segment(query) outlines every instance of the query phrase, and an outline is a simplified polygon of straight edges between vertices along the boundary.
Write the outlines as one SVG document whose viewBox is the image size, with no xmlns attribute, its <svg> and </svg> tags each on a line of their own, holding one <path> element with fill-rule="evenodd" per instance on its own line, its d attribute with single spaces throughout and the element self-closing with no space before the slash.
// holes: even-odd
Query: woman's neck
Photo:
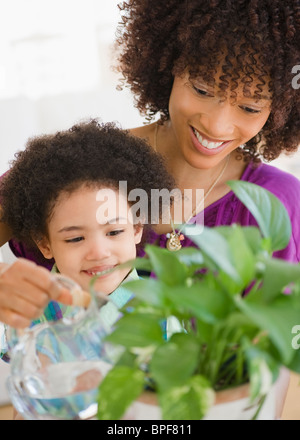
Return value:
<svg viewBox="0 0 300 440">
<path fill-rule="evenodd" d="M 187 189 L 194 191 L 200 188 L 206 193 L 222 171 L 226 164 L 226 168 L 221 178 L 216 185 L 205 201 L 205 206 L 208 206 L 228 193 L 231 189 L 225 184 L 229 180 L 239 180 L 245 169 L 246 165 L 242 160 L 238 160 L 235 152 L 231 153 L 228 163 L 226 163 L 227 158 L 225 158 L 214 167 L 206 169 L 196 168 L 189 164 L 183 155 L 173 130 L 170 122 L 168 121 L 161 125 L 155 123 L 151 124 L 131 130 L 131 133 L 144 139 L 157 151 L 165 158 L 166 165 L 176 182 L 176 186 L 183 192 Z"/>
<path fill-rule="evenodd" d="M 182 190 L 189 188 L 192 189 L 201 188 L 206 192 L 222 172 L 225 164 L 226 168 L 214 190 L 214 193 L 218 193 L 221 188 L 221 192 L 225 193 L 229 191 L 229 187 L 224 183 L 228 180 L 232 179 L 239 180 L 245 168 L 245 164 L 242 160 L 237 160 L 236 153 L 232 152 L 228 161 L 228 156 L 224 158 L 214 166 L 210 168 L 196 168 L 189 163 L 184 156 L 175 135 L 170 122 L 164 124 L 157 127 L 153 127 L 154 131 L 152 138 L 152 146 L 165 157 L 168 170 L 174 177 L 178 187 Z M 221 194 L 216 199 L 223 195 Z"/>
</svg>

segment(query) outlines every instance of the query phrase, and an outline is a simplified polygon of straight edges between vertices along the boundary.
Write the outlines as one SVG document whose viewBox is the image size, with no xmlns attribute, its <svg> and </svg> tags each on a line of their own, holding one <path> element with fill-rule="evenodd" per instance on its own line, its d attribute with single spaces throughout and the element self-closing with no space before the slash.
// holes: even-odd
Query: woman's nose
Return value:
<svg viewBox="0 0 300 440">
<path fill-rule="evenodd" d="M 231 138 L 234 133 L 234 107 L 228 102 L 226 101 L 220 102 L 215 102 L 213 107 L 209 113 L 203 114 L 201 116 L 201 124 L 205 129 L 208 136 L 218 140 L 231 140 Z"/>
</svg>

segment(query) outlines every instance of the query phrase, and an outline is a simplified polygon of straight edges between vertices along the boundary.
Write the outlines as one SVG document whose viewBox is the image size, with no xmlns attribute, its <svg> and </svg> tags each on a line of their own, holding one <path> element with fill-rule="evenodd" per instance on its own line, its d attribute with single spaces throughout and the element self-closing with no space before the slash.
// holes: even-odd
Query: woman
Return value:
<svg viewBox="0 0 300 440">
<path fill-rule="evenodd" d="M 293 236 L 287 248 L 277 256 L 292 261 L 299 261 L 299 216 L 297 208 L 300 192 L 299 182 L 291 176 L 260 162 L 273 160 L 283 152 L 295 152 L 300 144 L 300 92 L 292 86 L 293 78 L 292 69 L 300 60 L 299 32 L 300 28 L 300 1 L 231 1 L 171 0 L 166 3 L 148 0 L 130 0 L 122 6 L 124 18 L 119 30 L 118 43 L 122 49 L 119 58 L 121 71 L 135 96 L 138 109 L 150 117 L 160 112 L 160 122 L 133 129 L 132 133 L 145 139 L 165 157 L 169 168 L 181 190 L 203 188 L 205 201 L 204 221 L 207 226 L 223 225 L 238 222 L 244 225 L 255 224 L 249 212 L 243 208 L 226 184 L 227 180 L 238 179 L 247 180 L 270 189 L 285 205 L 293 222 Z M 161 246 L 169 245 L 168 235 L 176 239 L 178 247 L 192 244 L 169 225 L 162 225 L 152 234 L 151 242 L 159 242 Z M 200 200 L 200 209 L 194 204 L 186 219 L 202 209 Z"/>
<path fill-rule="evenodd" d="M 134 94 L 138 109 L 150 119 L 160 113 L 160 120 L 131 130 L 132 134 L 147 140 L 150 145 L 164 156 L 168 168 L 181 191 L 190 190 L 187 206 L 179 216 L 175 204 L 170 224 L 158 224 L 148 240 L 173 250 L 191 244 L 173 224 L 201 219 L 204 201 L 204 222 L 208 226 L 239 222 L 243 225 L 255 224 L 253 217 L 239 202 L 226 184 L 228 180 L 241 179 L 256 183 L 272 191 L 285 205 L 292 221 L 293 233 L 288 247 L 278 253 L 278 257 L 299 262 L 299 246 L 300 240 L 298 204 L 300 193 L 300 183 L 295 177 L 260 162 L 273 160 L 282 153 L 296 151 L 300 142 L 300 93 L 294 86 L 292 69 L 299 63 L 300 5 L 299 0 L 241 0 L 237 1 L 197 0 L 127 0 L 121 8 L 124 14 L 117 41 L 119 48 L 119 68 Z M 56 299 L 58 293 L 52 293 L 49 280 L 45 282 L 45 273 L 31 262 L 19 260 L 0 276 L 0 299 L 14 289 L 30 303 L 30 283 L 34 283 L 39 292 L 44 295 L 43 305 L 49 298 Z M 0 313 L 0 320 L 15 326 L 25 326 L 19 312 L 8 309 Z M 31 257 L 21 243 L 10 243 L 16 256 Z M 2 243 L 11 237 L 4 227 L 0 231 L 0 239 Z M 204 200 L 196 200 L 196 189 L 204 189 Z M 30 265 L 31 276 L 22 276 L 24 264 Z"/>
</svg>

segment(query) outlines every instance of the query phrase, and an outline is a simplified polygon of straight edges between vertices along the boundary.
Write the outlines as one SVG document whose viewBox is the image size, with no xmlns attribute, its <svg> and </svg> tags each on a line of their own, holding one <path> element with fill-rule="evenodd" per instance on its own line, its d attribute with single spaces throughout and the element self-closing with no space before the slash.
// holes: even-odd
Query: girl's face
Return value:
<svg viewBox="0 0 300 440">
<path fill-rule="evenodd" d="M 253 97 L 244 97 L 241 86 L 236 89 L 237 97 L 234 102 L 228 97 L 224 100 L 219 96 L 218 91 L 200 79 L 190 79 L 188 73 L 181 77 L 175 77 L 169 103 L 170 119 L 178 145 L 186 161 L 193 167 L 205 169 L 215 166 L 231 152 L 254 137 L 262 128 L 269 117 L 271 101 L 265 85 L 262 89 L 263 99 L 258 100 Z"/>
<path fill-rule="evenodd" d="M 89 291 L 89 283 L 94 275 L 102 271 L 107 270 L 136 257 L 136 245 L 140 242 L 142 234 L 142 227 L 133 225 L 128 203 L 126 198 L 117 191 L 105 188 L 97 189 L 83 186 L 70 194 L 62 193 L 56 203 L 48 224 L 48 239 L 44 238 L 38 245 L 45 258 L 54 258 L 59 272 L 73 279 L 85 290 Z M 130 269 L 121 269 L 100 277 L 94 286 L 100 293 L 109 294 L 114 291 L 128 274 Z"/>
</svg>

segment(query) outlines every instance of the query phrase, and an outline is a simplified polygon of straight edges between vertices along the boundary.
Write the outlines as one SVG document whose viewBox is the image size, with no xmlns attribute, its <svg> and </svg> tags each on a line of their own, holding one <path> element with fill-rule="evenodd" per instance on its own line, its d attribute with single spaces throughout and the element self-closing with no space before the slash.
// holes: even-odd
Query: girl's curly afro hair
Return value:
<svg viewBox="0 0 300 440">
<path fill-rule="evenodd" d="M 10 170 L 2 179 L 0 185 L 1 211 L 1 220 L 10 226 L 14 237 L 32 247 L 32 240 L 38 240 L 47 235 L 48 231 L 47 224 L 59 195 L 63 192 L 72 192 L 82 185 L 95 186 L 105 186 L 118 190 L 120 181 L 127 181 L 127 193 L 137 188 L 143 189 L 148 197 L 148 206 L 143 206 L 145 219 L 148 224 L 151 217 L 151 190 L 167 188 L 170 192 L 175 186 L 173 179 L 166 170 L 162 157 L 156 153 L 143 141 L 118 128 L 113 124 L 100 124 L 95 120 L 75 125 L 69 131 L 62 131 L 52 135 L 45 135 L 30 139 L 24 151 L 18 152 Z M 159 210 L 157 204 L 155 209 L 161 214 L 164 202 L 161 198 Z"/>
<path fill-rule="evenodd" d="M 123 83 L 127 81 L 135 97 L 137 108 L 150 119 L 159 111 L 163 120 L 169 119 L 168 106 L 174 76 L 182 74 L 187 68 L 192 78 L 200 74 L 209 84 L 214 84 L 214 79 L 217 69 L 221 67 L 222 74 L 218 85 L 222 93 L 229 93 L 234 99 L 237 86 L 243 84 L 245 95 L 252 83 L 255 87 L 255 95 L 259 98 L 262 86 L 267 84 L 272 98 L 271 115 L 260 133 L 248 142 L 242 152 L 245 160 L 256 159 L 260 155 L 267 161 L 277 158 L 281 152 L 295 152 L 300 143 L 300 91 L 292 87 L 293 76 L 292 69 L 300 63 L 300 0 L 129 0 L 118 5 L 122 12 L 122 20 L 117 31 L 118 69 L 123 74 Z"/>
</svg>

